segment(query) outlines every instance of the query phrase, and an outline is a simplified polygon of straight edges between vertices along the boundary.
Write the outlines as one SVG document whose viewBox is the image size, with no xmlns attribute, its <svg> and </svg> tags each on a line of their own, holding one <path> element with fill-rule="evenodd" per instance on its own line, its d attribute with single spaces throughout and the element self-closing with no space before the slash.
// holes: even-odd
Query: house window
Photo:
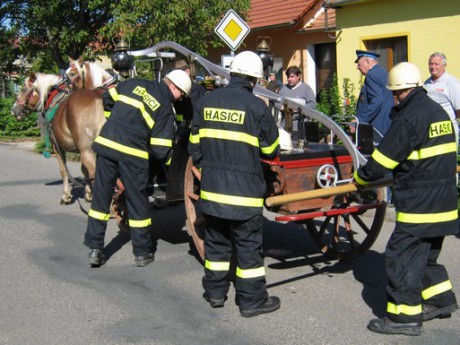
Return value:
<svg viewBox="0 0 460 345">
<path fill-rule="evenodd" d="M 400 62 L 408 61 L 407 36 L 402 36 L 396 37 L 382 39 L 364 40 L 363 42 L 366 50 L 373 51 L 380 54 L 379 64 L 388 71 L 395 65 Z"/>
</svg>

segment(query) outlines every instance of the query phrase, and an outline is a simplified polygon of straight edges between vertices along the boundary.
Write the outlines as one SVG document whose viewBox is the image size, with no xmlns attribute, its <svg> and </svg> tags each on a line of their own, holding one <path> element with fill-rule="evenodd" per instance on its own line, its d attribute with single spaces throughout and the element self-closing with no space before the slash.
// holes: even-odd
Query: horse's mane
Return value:
<svg viewBox="0 0 460 345">
<path fill-rule="evenodd" d="M 86 61 L 84 62 L 80 59 L 78 60 L 71 60 L 69 68 L 66 71 L 66 75 L 72 68 L 76 69 L 80 79 L 85 80 L 85 84 L 92 84 L 92 88 L 96 88 L 103 85 L 106 81 L 112 78 L 112 75 L 95 63 Z M 83 73 L 83 67 L 86 70 Z"/>
<path fill-rule="evenodd" d="M 88 66 L 88 70 L 90 71 L 94 86 L 97 87 L 101 86 L 104 82 L 112 78 L 112 75 L 95 63 L 85 62 L 85 66 L 86 64 Z"/>
<path fill-rule="evenodd" d="M 41 113 L 43 110 L 46 98 L 52 86 L 58 83 L 61 78 L 59 75 L 39 73 L 35 73 L 36 80 L 32 83 L 38 90 L 40 96 L 40 100 L 37 106 L 36 111 Z M 28 85 L 30 77 L 27 77 L 25 81 L 26 85 Z"/>
</svg>

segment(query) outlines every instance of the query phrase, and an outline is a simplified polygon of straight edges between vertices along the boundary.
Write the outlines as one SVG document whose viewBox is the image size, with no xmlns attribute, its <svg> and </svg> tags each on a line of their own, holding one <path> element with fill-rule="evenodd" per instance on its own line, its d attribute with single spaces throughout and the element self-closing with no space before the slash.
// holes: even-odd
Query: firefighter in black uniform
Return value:
<svg viewBox="0 0 460 345">
<path fill-rule="evenodd" d="M 88 216 L 88 224 L 84 244 L 90 248 L 89 261 L 91 266 L 100 266 L 106 261 L 103 252 L 105 232 L 110 213 L 110 206 L 117 178 L 121 180 L 125 188 L 128 218 L 136 266 L 142 267 L 153 261 L 152 244 L 150 229 L 151 222 L 147 189 L 149 174 L 149 153 L 160 161 L 169 159 L 172 148 L 174 113 L 171 103 L 189 94 L 191 86 L 190 78 L 184 71 L 174 70 L 161 81 L 152 81 L 137 79 L 130 79 L 119 83 L 115 88 L 111 88 L 103 94 L 104 110 L 108 118 L 92 147 L 97 154 L 96 170 L 93 201 Z"/>
<path fill-rule="evenodd" d="M 371 320 L 367 326 L 371 331 L 386 334 L 420 335 L 423 329 L 422 322 L 436 318 L 449 317 L 457 308 L 456 298 L 445 267 L 436 262 L 445 236 L 458 233 L 457 217 L 456 162 L 456 143 L 451 121 L 444 109 L 426 95 L 419 68 L 407 61 L 394 66 L 389 75 L 388 86 L 399 103 L 391 112 L 391 126 L 379 145 L 366 164 L 355 172 L 355 182 L 360 186 L 384 176 L 386 168 L 392 171 L 394 187 L 394 203 L 396 211 L 396 225 L 387 245 L 385 255 L 385 266 L 389 280 L 386 291 L 388 300 L 385 317 Z"/>
<path fill-rule="evenodd" d="M 278 130 L 275 121 L 264 102 L 251 93 L 254 87 L 263 74 L 262 60 L 254 52 L 246 51 L 236 55 L 230 67 L 231 80 L 225 88 L 215 90 L 201 98 L 196 105 L 191 130 L 190 140 L 188 148 L 195 164 L 202 172 L 201 182 L 200 205 L 206 221 L 205 240 L 205 274 L 202 281 L 205 292 L 203 296 L 214 308 L 223 306 L 230 286 L 228 279 L 233 245 L 236 252 L 236 300 L 242 316 L 249 317 L 278 310 L 280 303 L 279 298 L 274 296 L 269 297 L 267 293 L 264 264 L 262 254 L 263 198 L 266 188 L 260 157 L 273 158 L 277 156 L 279 149 Z"/>
</svg>

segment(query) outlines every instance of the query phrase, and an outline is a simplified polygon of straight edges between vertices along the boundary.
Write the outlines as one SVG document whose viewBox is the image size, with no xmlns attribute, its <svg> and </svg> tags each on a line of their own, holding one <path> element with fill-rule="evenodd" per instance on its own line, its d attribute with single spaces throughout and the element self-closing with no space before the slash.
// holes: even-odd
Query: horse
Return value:
<svg viewBox="0 0 460 345">
<path fill-rule="evenodd" d="M 69 59 L 69 67 L 65 73 L 70 80 L 74 87 L 74 88 L 79 89 L 85 88 L 86 89 L 95 89 L 101 86 L 108 81 L 114 77 L 111 74 L 96 64 L 87 61 L 83 62 L 82 56 L 77 60 Z"/>
<path fill-rule="evenodd" d="M 58 160 L 61 175 L 64 187 L 64 192 L 61 198 L 61 205 L 65 205 L 70 204 L 72 200 L 71 187 L 69 181 L 69 174 L 66 167 L 66 152 L 79 152 L 81 161 L 81 170 L 84 176 L 85 182 L 85 200 L 89 203 L 92 199 L 92 183 L 95 177 L 96 161 L 96 155 L 92 149 L 92 145 L 106 120 L 103 109 L 102 96 L 104 89 L 97 89 L 93 90 L 85 89 L 78 89 L 74 91 L 58 105 L 54 116 L 50 120 L 49 130 L 52 140 L 52 144 Z"/>
<path fill-rule="evenodd" d="M 66 159 L 65 152 L 80 152 L 83 174 L 86 182 L 85 187 L 85 200 L 90 202 L 92 198 L 91 184 L 95 174 L 95 154 L 91 147 L 105 120 L 102 102 L 102 94 L 105 89 L 77 89 L 62 98 L 56 104 L 51 106 L 47 114 L 49 127 L 48 132 L 51 138 L 52 145 L 57 157 L 64 188 L 60 203 L 64 205 L 70 204 L 72 200 L 71 187 L 69 181 L 69 174 L 66 168 Z M 59 76 L 37 73 L 26 78 L 25 83 L 12 109 L 12 113 L 18 120 L 34 111 L 42 112 L 45 107 L 46 98 L 52 86 L 61 80 Z M 51 119 L 50 113 L 54 115 Z"/>
</svg>

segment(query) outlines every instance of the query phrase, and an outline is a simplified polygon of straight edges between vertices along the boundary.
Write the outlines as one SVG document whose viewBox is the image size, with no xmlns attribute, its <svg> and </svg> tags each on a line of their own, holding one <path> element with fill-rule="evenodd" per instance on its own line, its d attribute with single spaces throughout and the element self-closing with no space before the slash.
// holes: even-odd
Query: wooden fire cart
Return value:
<svg viewBox="0 0 460 345">
<path fill-rule="evenodd" d="M 367 160 L 361 149 L 370 141 L 364 137 L 353 140 L 345 131 L 343 126 L 332 119 L 291 99 L 287 99 L 260 86 L 256 86 L 253 93 L 268 100 L 284 104 L 286 114 L 298 120 L 298 137 L 291 150 L 283 151 L 276 160 L 262 160 L 268 191 L 266 196 L 265 205 L 268 210 L 277 214 L 275 220 L 281 222 L 294 222 L 304 227 L 318 243 L 322 253 L 337 259 L 348 259 L 358 256 L 371 247 L 378 235 L 384 221 L 386 204 L 382 199 L 382 186 L 387 184 L 375 185 L 367 191 L 358 191 L 350 181 L 355 170 Z M 176 200 L 183 198 L 187 217 L 186 223 L 188 231 L 201 257 L 204 257 L 203 235 L 204 221 L 199 209 L 200 183 L 201 175 L 184 150 L 185 145 L 178 145 L 168 178 L 167 199 Z M 217 84 L 224 85 L 230 78 L 228 71 L 181 46 L 173 42 L 165 41 L 145 50 L 128 52 L 134 56 L 155 56 L 161 51 L 175 51 L 191 61 L 194 69 L 198 63 Z M 321 128 L 329 135 L 323 136 L 311 132 L 313 128 Z M 314 137 L 326 142 L 312 142 Z"/>
</svg>

